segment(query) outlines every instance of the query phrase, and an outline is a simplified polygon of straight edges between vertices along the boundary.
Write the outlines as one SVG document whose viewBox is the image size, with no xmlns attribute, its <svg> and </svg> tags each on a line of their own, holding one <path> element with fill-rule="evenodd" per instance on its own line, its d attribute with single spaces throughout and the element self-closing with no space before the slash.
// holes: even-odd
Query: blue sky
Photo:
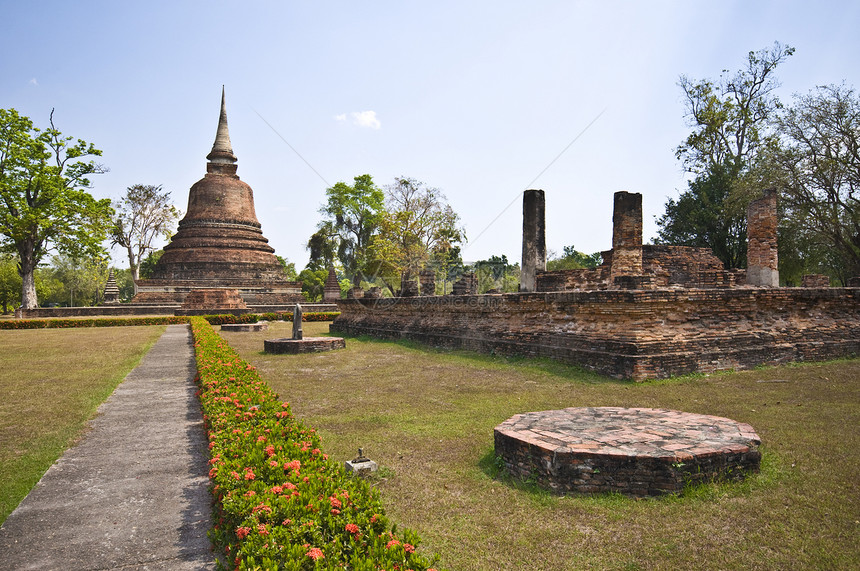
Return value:
<svg viewBox="0 0 860 571">
<path fill-rule="evenodd" d="M 109 174 L 94 177 L 93 195 L 118 199 L 131 184 L 163 184 L 184 211 L 190 186 L 202 177 L 216 130 L 221 86 L 225 84 L 231 137 L 241 178 L 254 188 L 257 216 L 272 247 L 302 268 L 307 261 L 306 242 L 318 221 L 326 187 L 368 172 L 380 186 L 406 175 L 441 189 L 462 219 L 469 240 L 462 253 L 467 262 L 503 254 L 518 262 L 521 248 L 521 191 L 530 187 L 547 191 L 547 247 L 558 252 L 567 244 L 587 253 L 610 248 L 612 195 L 617 190 L 643 193 L 646 241 L 653 236 L 665 201 L 687 185 L 673 150 L 688 134 L 678 77 L 717 78 L 722 69 L 738 70 L 749 51 L 770 47 L 776 41 L 796 47 L 796 54 L 778 69 L 783 101 L 823 83 L 860 84 L 859 3 L 848 1 L 810 3 L 795 1 L 648 2 L 506 1 L 364 2 L 220 1 L 2 1 L 0 32 L 0 108 L 14 108 L 45 127 L 52 107 L 58 129 L 101 147 Z M 121 252 L 114 251 L 114 258 L 125 268 Z"/>
</svg>

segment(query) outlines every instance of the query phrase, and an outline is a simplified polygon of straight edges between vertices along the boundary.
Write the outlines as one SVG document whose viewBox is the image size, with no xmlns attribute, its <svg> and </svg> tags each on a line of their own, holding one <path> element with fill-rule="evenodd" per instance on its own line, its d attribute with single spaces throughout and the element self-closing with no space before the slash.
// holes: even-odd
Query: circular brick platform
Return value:
<svg viewBox="0 0 860 571">
<path fill-rule="evenodd" d="M 259 322 L 257 323 L 231 324 L 221 324 L 221 331 L 234 332 L 251 332 L 268 331 L 268 322 Z"/>
<path fill-rule="evenodd" d="M 636 496 L 648 496 L 679 492 L 687 483 L 724 478 L 741 478 L 748 472 L 758 470 L 761 456 L 758 447 L 760 439 L 751 426 L 725 418 L 661 409 L 602 407 L 589 407 L 527 413 L 515 415 L 495 428 L 495 451 L 512 475 L 525 479 L 534 479 L 540 486 L 560 493 L 569 492 L 593 493 L 614 492 Z"/>
<path fill-rule="evenodd" d="M 295 339 L 287 338 L 264 340 L 264 352 L 268 353 L 285 354 L 295 354 L 327 351 L 335 349 L 345 348 L 345 342 L 343 338 L 335 337 L 306 337 L 302 339 Z"/>
</svg>

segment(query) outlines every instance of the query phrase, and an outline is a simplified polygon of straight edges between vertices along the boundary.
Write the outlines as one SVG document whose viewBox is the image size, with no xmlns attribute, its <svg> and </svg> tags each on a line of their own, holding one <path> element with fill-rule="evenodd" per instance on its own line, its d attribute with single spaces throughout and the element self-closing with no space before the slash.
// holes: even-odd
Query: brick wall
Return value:
<svg viewBox="0 0 860 571">
<path fill-rule="evenodd" d="M 383 338 L 406 338 L 433 345 L 501 354 L 548 357 L 590 369 L 612 377 L 640 380 L 682 374 L 808 360 L 822 360 L 860 353 L 860 288 L 792 288 L 770 289 L 736 288 L 633 291 L 620 290 L 425 297 L 406 299 L 342 300 L 337 304 L 342 313 L 331 325 L 332 332 L 367 334 Z"/>
<path fill-rule="evenodd" d="M 724 270 L 721 261 L 713 255 L 709 249 L 683 246 L 645 245 L 641 247 L 642 275 L 653 276 L 653 287 L 722 288 L 745 284 L 746 270 Z M 623 289 L 624 279 L 617 281 L 610 270 L 615 261 L 615 252 L 611 250 L 601 253 L 603 260 L 601 265 L 593 269 L 580 269 L 539 272 L 537 276 L 537 291 L 543 292 L 581 290 Z"/>
</svg>

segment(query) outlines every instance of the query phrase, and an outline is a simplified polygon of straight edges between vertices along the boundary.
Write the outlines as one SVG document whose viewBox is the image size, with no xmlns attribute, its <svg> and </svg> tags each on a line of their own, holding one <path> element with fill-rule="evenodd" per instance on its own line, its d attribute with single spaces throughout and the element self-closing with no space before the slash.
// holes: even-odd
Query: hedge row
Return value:
<svg viewBox="0 0 860 571">
<path fill-rule="evenodd" d="M 400 535 L 386 517 L 377 491 L 360 478 L 348 474 L 343 465 L 330 459 L 321 450 L 320 437 L 293 417 L 288 403 L 282 403 L 251 365 L 241 359 L 204 319 L 191 318 L 197 364 L 198 395 L 202 403 L 211 456 L 209 477 L 215 502 L 215 525 L 210 535 L 216 548 L 235 569 L 283 569 L 294 570 L 325 569 L 430 571 L 433 563 L 417 552 L 419 537 L 407 529 Z"/>
<path fill-rule="evenodd" d="M 63 318 L 41 319 L 20 319 L 0 320 L 0 330 L 56 328 L 103 327 L 149 325 L 184 324 L 189 322 L 189 316 L 151 316 L 147 317 L 116 317 L 94 318 Z M 209 323 L 214 325 L 240 323 L 255 323 L 261 320 L 275 321 L 277 320 L 292 321 L 292 312 L 272 313 L 233 315 L 228 314 L 203 316 Z M 321 321 L 332 321 L 340 312 L 310 312 L 303 314 L 302 322 Z"/>
</svg>

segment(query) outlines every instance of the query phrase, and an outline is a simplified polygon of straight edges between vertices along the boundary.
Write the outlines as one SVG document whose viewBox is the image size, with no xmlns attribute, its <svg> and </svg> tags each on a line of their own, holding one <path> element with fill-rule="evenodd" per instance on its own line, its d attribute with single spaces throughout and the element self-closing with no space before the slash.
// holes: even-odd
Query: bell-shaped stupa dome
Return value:
<svg viewBox="0 0 860 571">
<path fill-rule="evenodd" d="M 187 212 L 179 223 L 177 232 L 166 247 L 149 280 L 140 280 L 140 292 L 155 289 L 186 292 L 198 287 L 222 287 L 235 288 L 242 292 L 271 292 L 270 299 L 265 299 L 255 294 L 242 295 L 251 302 L 268 303 L 280 303 L 288 301 L 281 293 L 285 293 L 284 284 L 289 284 L 289 298 L 301 298 L 296 282 L 288 281 L 278 260 L 263 234 L 255 212 L 253 190 L 237 176 L 237 159 L 233 151 L 228 129 L 224 91 L 222 87 L 220 116 L 215 140 L 207 162 L 205 176 L 190 188 Z M 145 296 L 139 295 L 136 301 L 147 301 Z"/>
</svg>

